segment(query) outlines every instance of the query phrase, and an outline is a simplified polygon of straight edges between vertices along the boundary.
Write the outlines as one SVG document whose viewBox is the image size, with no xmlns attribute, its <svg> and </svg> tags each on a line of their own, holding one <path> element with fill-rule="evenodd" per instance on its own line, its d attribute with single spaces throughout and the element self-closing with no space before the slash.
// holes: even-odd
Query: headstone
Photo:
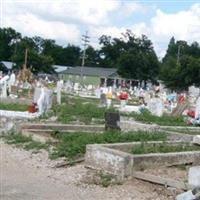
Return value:
<svg viewBox="0 0 200 200">
<path fill-rule="evenodd" d="M 193 143 L 196 144 L 200 145 L 200 135 L 197 135 L 193 137 Z"/>
<path fill-rule="evenodd" d="M 154 115 L 159 116 L 159 117 L 163 115 L 163 111 L 164 107 L 162 102 L 161 99 L 157 98 L 153 98 L 147 103 L 147 107 L 150 112 Z"/>
<path fill-rule="evenodd" d="M 96 97 L 100 98 L 101 96 L 101 92 L 99 88 L 98 87 L 95 91 L 95 93 Z"/>
<path fill-rule="evenodd" d="M 7 75 L 5 76 L 0 80 L 1 92 L 1 97 L 3 98 L 7 98 L 7 85 L 9 78 L 9 76 Z"/>
<path fill-rule="evenodd" d="M 195 196 L 193 194 L 191 190 L 187 192 L 185 192 L 181 194 L 176 197 L 176 200 L 195 200 Z"/>
<path fill-rule="evenodd" d="M 106 101 L 107 107 L 108 109 L 111 105 L 112 101 L 112 89 L 111 86 L 106 94 Z"/>
<path fill-rule="evenodd" d="M 39 99 L 37 101 L 38 108 L 39 114 L 43 114 L 44 113 L 46 109 L 45 100 L 45 95 L 44 88 L 41 88 L 41 91 Z"/>
<path fill-rule="evenodd" d="M 100 98 L 100 104 L 104 106 L 106 105 L 106 94 L 105 93 L 101 93 Z"/>
<path fill-rule="evenodd" d="M 199 96 L 196 103 L 195 114 L 195 119 L 199 119 L 200 117 L 200 98 Z"/>
<path fill-rule="evenodd" d="M 200 198 L 200 187 L 197 187 L 193 188 L 194 189 L 188 191 L 181 194 L 176 197 L 176 200 L 199 200 Z"/>
<path fill-rule="evenodd" d="M 119 112 L 111 112 L 107 111 L 109 112 L 105 112 L 105 128 L 108 129 L 120 129 L 119 124 L 120 120 L 120 116 Z"/>
<path fill-rule="evenodd" d="M 74 90 L 77 91 L 79 90 L 79 83 L 75 83 L 74 86 Z"/>
<path fill-rule="evenodd" d="M 14 73 L 12 73 L 9 80 L 9 91 L 11 91 L 11 87 L 15 85 L 16 79 L 16 77 Z"/>
<path fill-rule="evenodd" d="M 87 88 L 87 90 L 92 90 L 93 88 L 93 86 L 92 85 L 88 85 Z"/>
<path fill-rule="evenodd" d="M 198 88 L 194 86 L 191 86 L 188 88 L 189 92 L 190 97 L 191 96 L 198 97 L 200 94 L 200 88 Z"/>
<path fill-rule="evenodd" d="M 38 104 L 39 113 L 41 114 L 45 112 L 51 108 L 52 104 L 53 95 L 53 91 L 46 88 L 35 88 L 33 101 Z"/>
<path fill-rule="evenodd" d="M 61 91 L 63 84 L 62 80 L 61 80 L 57 82 L 57 89 L 56 87 L 57 93 L 57 103 L 60 104 L 61 104 Z"/>
<path fill-rule="evenodd" d="M 195 167 L 191 167 L 189 168 L 188 177 L 188 182 L 191 186 L 196 187 L 200 187 L 200 166 L 193 166 Z"/>
</svg>

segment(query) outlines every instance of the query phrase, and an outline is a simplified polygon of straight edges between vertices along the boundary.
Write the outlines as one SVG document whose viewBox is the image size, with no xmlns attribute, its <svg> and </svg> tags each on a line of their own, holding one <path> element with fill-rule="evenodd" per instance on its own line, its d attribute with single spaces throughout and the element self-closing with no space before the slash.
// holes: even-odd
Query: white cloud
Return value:
<svg viewBox="0 0 200 200">
<path fill-rule="evenodd" d="M 164 37 L 172 35 L 179 38 L 179 39 L 183 39 L 187 40 L 192 38 L 190 34 L 193 27 L 200 27 L 200 13 L 197 12 L 200 11 L 200 4 L 199 6 L 195 5 L 194 7 L 191 7 L 191 9 L 187 11 L 183 11 L 173 14 L 167 14 L 159 10 L 158 9 L 156 15 L 152 20 L 152 25 L 153 31 L 156 35 Z"/>
<path fill-rule="evenodd" d="M 143 21 L 131 24 L 131 20 L 135 20 L 133 16 L 136 13 L 144 13 L 148 16 L 148 11 L 146 4 L 142 4 L 134 1 L 106 0 L 39 0 L 24 1 L 20 0 L 11 1 L 11 0 L 3 1 L 3 23 L 6 27 L 10 26 L 14 28 L 25 35 L 31 36 L 36 35 L 62 42 L 63 41 L 73 43 L 80 45 L 81 33 L 88 29 L 91 37 L 91 44 L 98 47 L 98 38 L 103 34 L 112 36 L 113 37 L 122 37 L 121 32 L 122 33 L 129 29 L 138 36 L 145 33 L 152 41 L 159 57 L 163 56 L 168 44 L 170 38 L 173 36 L 178 40 L 196 41 L 200 42 L 200 4 L 195 4 L 188 9 L 174 13 L 168 13 L 156 7 L 155 10 L 155 16 L 143 22 Z M 118 19 L 123 25 L 119 27 Z M 129 27 L 124 25 L 129 23 Z M 147 5 L 151 7 L 154 5 Z"/>
<path fill-rule="evenodd" d="M 127 1 L 126 3 L 125 1 L 125 5 L 124 3 L 121 9 L 120 9 L 122 14 L 124 15 L 122 16 L 129 16 L 135 13 L 139 13 L 137 12 L 144 13 L 146 11 L 146 7 L 141 4 L 137 2 L 131 1 Z"/>
<path fill-rule="evenodd" d="M 73 0 L 41 1 L 37 1 L 31 0 L 33 1 L 23 2 L 18 1 L 12 2 L 14 1 L 9 1 L 6 5 L 9 9 L 11 13 L 19 13 L 19 9 L 21 13 L 26 13 L 26 12 L 34 14 L 46 20 L 63 21 L 61 22 L 73 21 L 77 23 L 93 24 L 94 25 L 104 24 L 108 22 L 108 17 L 109 13 L 118 9 L 120 5 L 120 1 L 108 0 L 110 1 L 104 0 L 99 1 L 97 0 Z"/>
<path fill-rule="evenodd" d="M 29 1 L 21 1 L 16 0 L 14 1 L 8 0 L 4 1 L 4 5 L 3 14 L 4 18 L 3 25 L 5 27 L 11 26 L 24 35 L 30 36 L 35 35 L 55 39 L 59 41 L 68 41 L 69 43 L 80 42 L 80 32 L 82 32 L 88 28 L 88 26 L 104 26 L 110 24 L 110 19 L 109 15 L 115 10 L 120 8 L 121 3 L 120 1 L 108 0 L 110 1 L 104 0 L 99 1 L 97 0 L 59 0 L 55 1 L 51 0 L 45 1 L 39 1 L 35 0 Z"/>
<path fill-rule="evenodd" d="M 197 41 L 200 42 L 200 31 L 199 33 L 200 25 L 200 4 L 194 4 L 194 5 L 189 8 L 189 9 L 185 11 L 181 11 L 173 14 L 168 14 L 158 9 L 156 12 L 156 16 L 151 19 L 151 23 L 150 28 L 151 31 L 150 36 L 154 42 L 155 44 L 156 42 L 158 47 L 156 52 L 162 56 L 163 52 L 163 47 L 164 45 L 166 49 L 170 38 L 174 36 L 176 40 L 185 40 L 189 42 Z"/>
<path fill-rule="evenodd" d="M 73 43 L 77 43 L 80 36 L 80 33 L 78 27 L 73 24 L 65 24 L 61 22 L 53 21 L 50 23 L 39 18 L 34 15 L 30 14 L 20 14 L 22 15 L 17 15 L 15 18 L 11 17 L 7 18 L 6 25 L 8 27 L 12 27 L 20 32 L 25 35 L 32 36 L 38 35 L 45 38 L 54 39 L 60 41 L 65 41 L 67 44 L 67 41 L 71 41 Z"/>
</svg>

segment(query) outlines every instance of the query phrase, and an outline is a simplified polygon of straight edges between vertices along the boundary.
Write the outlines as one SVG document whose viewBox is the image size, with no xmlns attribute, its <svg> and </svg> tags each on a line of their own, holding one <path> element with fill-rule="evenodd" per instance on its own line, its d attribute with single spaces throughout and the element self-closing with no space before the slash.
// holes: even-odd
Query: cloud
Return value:
<svg viewBox="0 0 200 200">
<path fill-rule="evenodd" d="M 29 1 L 17 0 L 7 0 L 3 2 L 3 21 L 3 26 L 6 27 L 11 26 L 24 35 L 32 36 L 37 35 L 46 38 L 54 39 L 61 44 L 72 43 L 80 45 L 81 35 L 85 30 L 89 30 L 89 34 L 91 37 L 91 44 L 97 47 L 98 45 L 98 38 L 103 34 L 112 36 L 113 37 L 122 37 L 121 33 L 129 29 L 138 36 L 145 34 L 151 39 L 154 45 L 156 52 L 159 57 L 163 57 L 170 39 L 173 35 L 178 40 L 185 40 L 190 42 L 195 41 L 200 42 L 200 3 L 194 4 L 186 10 L 184 10 L 174 13 L 168 13 L 157 7 L 150 9 L 152 5 L 133 1 L 113 0 L 63 0 L 33 0 Z M 135 22 L 134 14 L 138 14 L 139 12 L 146 15 L 142 17 L 143 21 Z M 148 15 L 150 11 L 152 15 Z"/>
<path fill-rule="evenodd" d="M 16 0 L 14 1 L 8 0 L 4 2 L 4 7 L 3 11 L 4 21 L 3 26 L 6 27 L 11 26 L 24 35 L 32 36 L 37 35 L 42 37 L 55 39 L 59 41 L 67 41 L 71 43 L 80 41 L 80 32 L 87 30 L 91 30 L 92 36 L 94 33 L 96 38 L 101 36 L 103 34 L 110 34 L 115 37 L 120 36 L 120 33 L 126 29 L 124 28 L 118 28 L 114 26 L 112 22 L 112 18 L 116 13 L 120 13 L 127 16 L 135 12 L 140 10 L 142 8 L 139 3 L 118 1 L 114 0 L 59 0 L 55 1 L 51 0 L 42 0 L 26 1 Z"/>
<path fill-rule="evenodd" d="M 15 13 L 19 14 L 19 10 L 22 13 L 31 13 L 35 15 L 39 16 L 45 20 L 49 21 L 53 20 L 54 21 L 71 22 L 86 24 L 91 24 L 95 25 L 104 24 L 108 22 L 109 16 L 108 18 L 109 13 L 118 9 L 120 5 L 120 1 L 108 0 L 110 1 L 104 0 L 99 1 L 91 0 L 59 0 L 55 1 L 51 0 L 47 1 L 34 1 L 22 2 L 17 0 L 13 2 L 9 1 L 5 6 L 9 7 L 10 13 Z"/>
<path fill-rule="evenodd" d="M 122 5 L 122 6 L 120 10 L 121 10 L 121 15 L 122 13 L 123 17 L 128 17 L 135 13 L 145 13 L 146 11 L 146 7 L 144 6 L 140 3 L 132 1 L 128 1 L 123 4 Z"/>
<path fill-rule="evenodd" d="M 199 33 L 200 25 L 200 4 L 195 4 L 192 6 L 187 10 L 178 12 L 173 14 L 169 14 L 164 12 L 159 9 L 157 9 L 156 14 L 151 20 L 150 30 L 151 30 L 150 36 L 154 42 L 155 44 L 156 42 L 159 49 L 157 52 L 158 54 L 162 54 L 161 53 L 160 49 L 163 49 L 163 45 L 166 48 L 169 41 L 172 36 L 174 36 L 176 40 L 185 40 L 189 42 L 191 42 L 195 41 L 200 42 L 200 31 Z M 165 45 L 163 44 L 166 43 Z M 163 55 L 163 50 L 162 53 Z"/>
<path fill-rule="evenodd" d="M 173 14 L 167 14 L 161 11 L 162 10 L 157 10 L 156 15 L 152 20 L 152 24 L 153 32 L 158 36 L 167 37 L 173 35 L 178 38 L 180 39 L 187 40 L 193 39 L 193 35 L 190 34 L 194 34 L 195 27 L 200 27 L 200 4 L 195 4 L 195 5 L 191 7 L 188 11 L 183 11 Z M 200 37 L 196 38 L 194 39 L 200 39 Z"/>
<path fill-rule="evenodd" d="M 77 26 L 73 24 L 65 24 L 61 22 L 53 21 L 50 23 L 39 18 L 34 15 L 30 14 L 20 14 L 15 17 L 16 18 L 12 17 L 7 18 L 6 22 L 6 26 L 11 27 L 12 27 L 17 30 L 20 30 L 21 33 L 27 36 L 33 36 L 38 35 L 45 38 L 54 39 L 61 42 L 61 41 L 67 43 L 69 40 L 73 43 L 77 43 L 79 38 L 80 38 L 80 32 Z"/>
</svg>

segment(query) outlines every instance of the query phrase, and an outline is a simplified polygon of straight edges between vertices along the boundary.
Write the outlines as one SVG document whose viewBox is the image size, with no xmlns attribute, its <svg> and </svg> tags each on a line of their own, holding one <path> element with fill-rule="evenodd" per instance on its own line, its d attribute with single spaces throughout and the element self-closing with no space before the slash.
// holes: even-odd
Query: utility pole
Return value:
<svg viewBox="0 0 200 200">
<path fill-rule="evenodd" d="M 88 31 L 86 31 L 85 35 L 82 35 L 83 47 L 82 63 L 81 66 L 81 80 L 83 83 L 83 68 L 85 64 L 86 49 L 87 46 L 89 42 L 89 38 L 90 38 L 88 35 Z"/>
<path fill-rule="evenodd" d="M 177 65 L 179 63 L 180 57 L 180 50 L 181 46 L 179 44 L 178 48 L 177 59 Z"/>
<path fill-rule="evenodd" d="M 24 66 L 26 70 L 27 67 L 27 59 L 28 53 L 28 49 L 26 47 L 25 52 L 25 59 Z"/>
</svg>

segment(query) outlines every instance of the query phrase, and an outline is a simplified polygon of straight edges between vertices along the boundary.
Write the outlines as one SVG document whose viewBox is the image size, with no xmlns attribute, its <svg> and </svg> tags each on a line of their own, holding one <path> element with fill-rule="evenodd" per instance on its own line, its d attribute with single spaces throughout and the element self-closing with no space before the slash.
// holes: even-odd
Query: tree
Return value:
<svg viewBox="0 0 200 200">
<path fill-rule="evenodd" d="M 43 44 L 42 45 L 42 53 L 46 55 L 51 56 L 53 59 L 55 64 L 60 65 L 73 66 L 80 65 L 80 57 L 81 51 L 80 53 L 80 48 L 74 45 L 72 45 L 68 44 L 68 46 L 64 48 L 63 47 L 56 44 L 54 40 L 44 40 Z"/>
<path fill-rule="evenodd" d="M 44 54 L 39 52 L 39 50 L 38 46 L 32 38 L 24 37 L 17 45 L 17 50 L 15 54 L 13 56 L 13 60 L 16 64 L 16 68 L 19 69 L 21 69 L 25 61 L 25 50 L 28 49 L 28 52 L 27 67 L 32 69 L 30 70 L 35 73 L 42 72 L 48 73 L 52 73 L 53 71 L 52 64 L 53 66 L 53 61 L 52 57 L 45 55 Z"/>
<path fill-rule="evenodd" d="M 116 68 L 117 66 L 117 59 L 118 59 L 120 55 L 121 47 L 119 43 L 120 43 L 118 38 L 116 38 L 112 39 L 111 36 L 102 35 L 99 40 L 99 44 L 102 45 L 102 46 L 99 52 L 99 66 L 107 68 Z M 125 42 L 121 42 L 121 44 L 123 43 Z"/>
<path fill-rule="evenodd" d="M 185 41 L 180 41 L 170 40 L 166 54 L 162 62 L 160 72 L 160 79 L 164 81 L 165 85 L 171 89 L 176 90 L 187 90 L 189 86 L 194 85 L 199 86 L 200 84 L 200 79 L 199 81 L 200 73 L 200 58 L 199 60 L 200 53 L 200 49 L 199 45 L 196 41 L 190 45 Z"/>
<path fill-rule="evenodd" d="M 95 67 L 99 66 L 100 57 L 99 56 L 99 51 L 94 49 L 92 46 L 88 46 L 86 50 L 86 55 L 85 64 L 86 66 Z"/>
<path fill-rule="evenodd" d="M 14 29 L 10 28 L 0 28 L 0 60 L 11 61 L 11 58 L 13 54 L 15 51 L 15 43 L 19 40 L 21 39 L 21 34 L 15 31 Z"/>
<path fill-rule="evenodd" d="M 145 82 L 149 80 L 154 81 L 157 79 L 159 70 L 159 63 L 156 55 L 153 49 L 153 46 L 150 40 L 144 35 L 141 36 L 141 38 L 137 38 L 131 31 L 127 31 L 124 35 L 125 39 L 127 40 L 126 45 L 121 45 L 121 50 L 120 55 L 118 59 L 118 71 L 123 77 L 131 79 L 137 79 L 141 81 L 145 81 Z"/>
</svg>

